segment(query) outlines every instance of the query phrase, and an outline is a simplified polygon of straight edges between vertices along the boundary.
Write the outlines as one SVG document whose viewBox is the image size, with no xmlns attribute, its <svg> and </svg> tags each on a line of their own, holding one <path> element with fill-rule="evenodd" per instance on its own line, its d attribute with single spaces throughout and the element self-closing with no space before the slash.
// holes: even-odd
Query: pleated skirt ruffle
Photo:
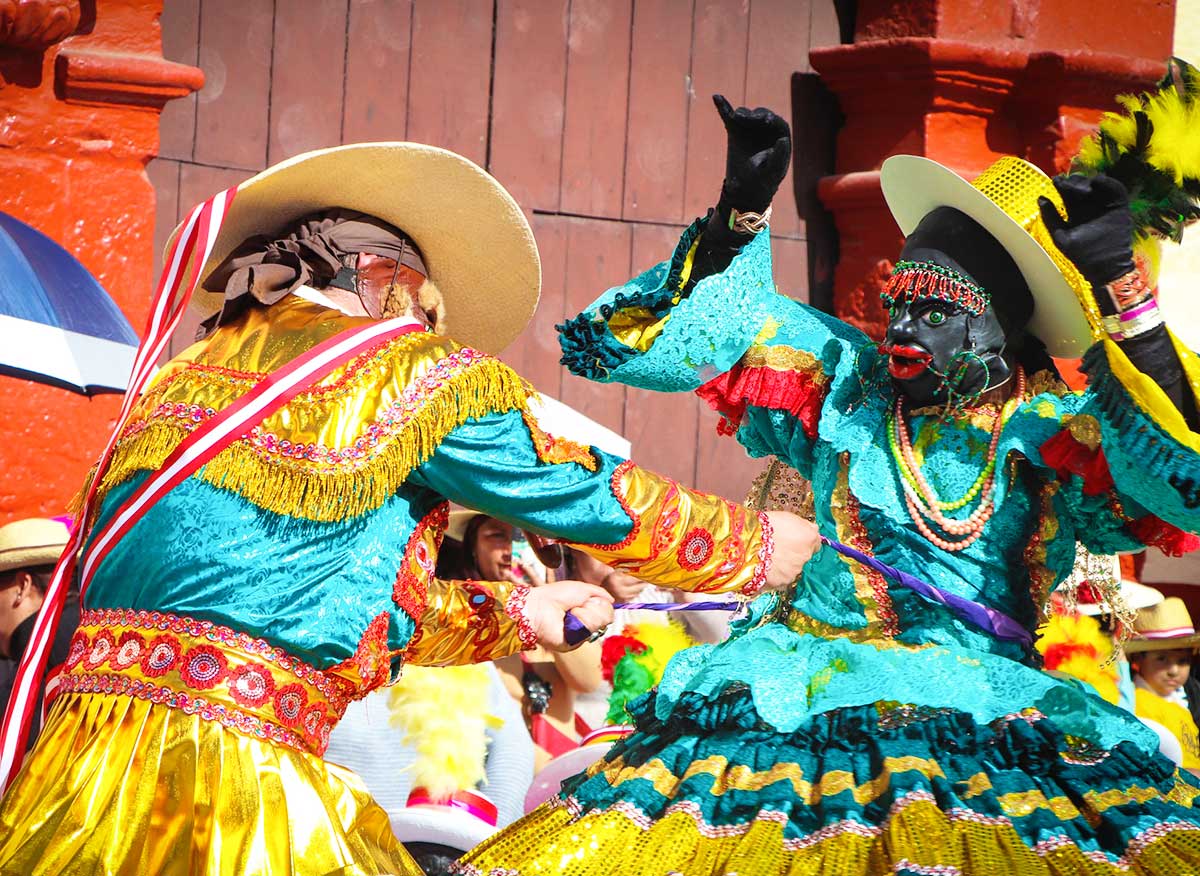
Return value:
<svg viewBox="0 0 1200 876">
<path fill-rule="evenodd" d="M 393 835 L 386 813 L 375 803 L 356 776 L 317 757 L 224 729 L 219 723 L 163 705 L 120 695 L 64 694 L 53 704 L 43 734 L 0 805 L 0 875 L 77 876 L 100 874 L 175 876 L 284 876 L 415 874 L 421 872 Z"/>
<path fill-rule="evenodd" d="M 654 718 L 653 693 L 635 704 L 639 729 L 586 773 L 566 782 L 561 796 L 477 847 L 458 864 L 462 873 L 492 876 L 610 876 L 739 874 L 743 876 L 1007 876 L 1133 874 L 1200 875 L 1200 784 L 1160 757 L 1148 758 L 1128 742 L 1106 751 L 1063 733 L 1032 709 L 981 726 L 964 712 L 885 703 L 840 709 L 811 718 L 793 733 L 778 733 L 760 720 L 748 689 L 734 685 L 712 700 L 685 693 L 663 721 Z"/>
</svg>

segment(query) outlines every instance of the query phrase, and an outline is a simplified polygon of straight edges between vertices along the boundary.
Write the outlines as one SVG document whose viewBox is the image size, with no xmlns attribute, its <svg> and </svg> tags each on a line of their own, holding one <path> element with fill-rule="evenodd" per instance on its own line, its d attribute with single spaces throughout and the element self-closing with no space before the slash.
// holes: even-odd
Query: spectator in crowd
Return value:
<svg viewBox="0 0 1200 876">
<path fill-rule="evenodd" d="M 1200 733 L 1192 716 L 1184 687 L 1190 675 L 1191 666 L 1200 637 L 1195 631 L 1185 604 L 1180 598 L 1171 597 L 1152 607 L 1140 610 L 1134 623 L 1134 635 L 1125 645 L 1133 675 L 1135 690 L 1135 713 L 1141 718 L 1162 724 L 1179 742 L 1183 751 L 1182 767 L 1194 771 L 1200 770 Z"/>
<path fill-rule="evenodd" d="M 9 662 L 9 668 L 15 670 L 28 645 L 56 563 L 68 540 L 68 529 L 61 521 L 47 518 L 26 518 L 0 527 L 0 652 Z M 61 665 L 67 658 L 70 640 L 79 620 L 78 595 L 73 591 L 68 597 L 47 664 L 51 668 Z M 11 692 L 14 672 L 6 672 L 0 682 L 0 715 L 6 709 Z M 40 729 L 42 712 L 39 693 L 39 702 L 26 746 L 31 749 Z"/>
<path fill-rule="evenodd" d="M 576 712 L 579 695 L 598 689 L 602 683 L 599 642 L 587 642 L 571 652 L 555 652 L 541 647 L 497 660 L 495 664 L 506 689 L 520 707 L 535 746 L 535 769 L 540 769 L 554 757 L 576 746 L 592 726 Z M 446 537 L 460 542 L 459 567 L 455 568 L 447 562 L 439 565 L 437 575 L 462 579 L 518 580 L 513 564 L 514 529 L 510 525 L 489 516 L 469 511 L 458 511 L 451 514 Z M 562 577 L 575 580 L 574 575 L 585 573 L 568 562 Z M 442 551 L 441 557 L 453 556 L 456 551 Z M 579 552 L 568 550 L 567 556 L 582 556 Z M 536 584 L 539 576 L 522 573 L 522 577 L 533 577 Z"/>
</svg>

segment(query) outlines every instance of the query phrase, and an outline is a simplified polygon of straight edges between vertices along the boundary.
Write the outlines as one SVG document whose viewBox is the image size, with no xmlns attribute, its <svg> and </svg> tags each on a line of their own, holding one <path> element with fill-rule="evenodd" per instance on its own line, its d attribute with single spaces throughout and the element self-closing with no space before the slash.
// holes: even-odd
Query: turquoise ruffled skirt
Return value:
<svg viewBox="0 0 1200 876">
<path fill-rule="evenodd" d="M 1105 747 L 1064 731 L 1038 708 L 1017 708 L 986 721 L 961 708 L 884 701 L 839 707 L 804 716 L 786 731 L 765 718 L 753 685 L 729 673 L 723 686 L 713 676 L 733 648 L 744 655 L 766 636 L 776 643 L 775 701 L 789 678 L 803 690 L 803 677 L 784 672 L 785 659 L 830 646 L 830 640 L 798 634 L 772 624 L 712 649 L 693 649 L 680 655 L 693 683 L 670 695 L 666 684 L 631 705 L 638 729 L 585 774 L 566 781 L 561 795 L 465 856 L 461 872 L 492 876 L 626 874 L 764 874 L 1001 876 L 1005 874 L 1200 874 L 1200 783 L 1130 740 Z M 958 664 L 960 685 L 945 687 L 946 678 L 926 677 L 943 698 L 959 696 L 980 678 L 981 663 L 950 654 L 943 672 Z M 1084 694 L 1071 690 L 1041 699 L 1061 704 Z M 1043 674 L 1008 661 L 1014 677 Z M 845 642 L 846 646 L 885 655 L 876 647 Z M 1125 720 L 1098 710 L 1107 723 Z"/>
</svg>

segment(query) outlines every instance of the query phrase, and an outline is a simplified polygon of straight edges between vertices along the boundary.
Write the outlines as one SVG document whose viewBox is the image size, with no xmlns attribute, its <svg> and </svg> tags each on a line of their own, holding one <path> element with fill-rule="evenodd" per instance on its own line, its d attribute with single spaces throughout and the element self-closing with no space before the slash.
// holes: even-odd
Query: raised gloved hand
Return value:
<svg viewBox="0 0 1200 876">
<path fill-rule="evenodd" d="M 769 205 L 788 170 L 791 154 L 790 126 L 783 118 L 767 108 L 750 109 L 743 107 L 735 110 L 722 95 L 716 94 L 713 99 L 727 132 L 726 170 L 719 205 L 745 212 L 762 213 Z"/>
<path fill-rule="evenodd" d="M 1043 219 L 1056 246 L 1072 261 L 1087 280 L 1097 289 L 1134 270 L 1133 251 L 1133 220 L 1129 205 L 1129 195 L 1123 184 L 1117 180 L 1102 174 L 1091 176 L 1075 174 L 1055 177 L 1054 183 L 1063 200 L 1069 217 L 1064 221 L 1048 198 L 1040 197 L 1039 202 Z M 1107 295 L 1099 295 L 1097 301 L 1103 313 L 1111 313 L 1114 308 Z"/>
</svg>

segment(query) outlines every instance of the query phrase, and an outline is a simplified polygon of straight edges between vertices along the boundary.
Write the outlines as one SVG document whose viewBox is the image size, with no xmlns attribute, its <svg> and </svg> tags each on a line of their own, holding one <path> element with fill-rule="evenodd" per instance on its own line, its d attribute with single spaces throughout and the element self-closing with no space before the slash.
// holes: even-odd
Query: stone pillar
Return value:
<svg viewBox="0 0 1200 876">
<path fill-rule="evenodd" d="M 971 178 L 1004 153 L 1023 156 L 1051 174 L 1064 171 L 1079 142 L 1104 111 L 1115 108 L 1115 95 L 1145 88 L 1162 76 L 1171 48 L 1174 3 L 1128 0 L 1117 15 L 1099 14 L 1095 4 L 1074 0 L 1017 0 L 1010 4 L 977 3 L 970 0 L 859 0 L 853 43 L 811 51 L 811 63 L 840 102 L 845 122 L 838 139 L 837 175 L 822 179 L 817 192 L 836 220 L 841 250 L 834 281 L 834 312 L 877 337 L 886 325 L 878 294 L 902 241 L 880 193 L 878 170 L 885 157 L 903 152 L 928 156 Z"/>
<path fill-rule="evenodd" d="M 162 0 L 0 0 L 0 208 L 52 237 L 81 260 L 118 303 L 138 331 L 142 330 L 152 288 L 154 193 L 145 173 L 145 164 L 158 152 L 158 116 L 166 101 L 189 94 L 204 83 L 200 69 L 163 60 L 159 26 Z M 113 395 L 88 399 L 68 391 L 0 375 L 0 524 L 22 516 L 61 514 L 101 449 L 120 405 Z"/>
</svg>

